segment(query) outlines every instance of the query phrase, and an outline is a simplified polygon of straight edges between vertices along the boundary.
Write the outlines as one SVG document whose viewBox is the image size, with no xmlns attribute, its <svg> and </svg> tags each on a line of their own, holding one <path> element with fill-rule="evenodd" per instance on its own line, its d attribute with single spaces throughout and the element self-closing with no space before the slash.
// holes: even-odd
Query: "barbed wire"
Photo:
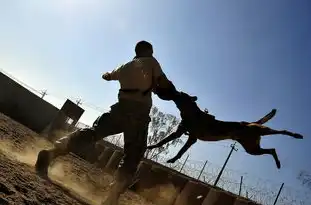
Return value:
<svg viewBox="0 0 311 205">
<path fill-rule="evenodd" d="M 260 178 L 251 174 L 227 168 L 225 168 L 217 186 L 223 189 L 250 199 L 262 204 L 272 204 L 282 183 L 276 183 L 269 180 Z M 168 157 L 160 155 L 156 158 L 156 162 L 163 164 L 165 166 L 173 169 L 184 174 L 197 179 L 201 172 L 200 180 L 211 185 L 213 184 L 221 168 L 222 167 L 208 161 L 203 171 L 203 167 L 204 161 L 192 160 L 187 159 L 186 163 L 184 164 L 186 159 L 183 157 L 173 164 L 167 163 Z M 42 97 L 42 98 L 48 95 L 61 100 L 69 99 L 73 101 L 79 101 L 82 106 L 101 113 L 108 110 L 104 109 L 90 102 L 83 100 L 80 98 L 69 96 L 64 96 L 43 90 L 37 89 L 25 83 L 6 72 L 0 67 L 0 71 L 35 94 Z M 311 194 L 306 191 L 301 191 L 285 185 L 279 198 L 278 205 L 310 205 L 311 199 Z M 104 139 L 122 148 L 123 146 L 122 135 L 113 135 Z M 228 144 L 212 144 L 221 148 L 231 149 L 229 142 Z M 84 128 L 91 126 L 78 122 L 75 127 Z M 240 146 L 238 150 L 240 152 L 246 152 Z M 238 180 L 243 175 L 243 179 L 242 183 Z M 241 192 L 240 189 L 240 184 L 241 186 Z"/>
</svg>

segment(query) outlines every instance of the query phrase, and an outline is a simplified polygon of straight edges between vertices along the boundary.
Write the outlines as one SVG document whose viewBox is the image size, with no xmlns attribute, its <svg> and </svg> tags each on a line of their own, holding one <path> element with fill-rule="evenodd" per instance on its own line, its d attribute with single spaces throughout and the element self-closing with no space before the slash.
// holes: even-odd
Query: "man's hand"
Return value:
<svg viewBox="0 0 311 205">
<path fill-rule="evenodd" d="M 111 76 L 110 73 L 106 72 L 108 73 L 103 74 L 102 77 L 104 80 L 110 81 L 111 80 Z"/>
</svg>

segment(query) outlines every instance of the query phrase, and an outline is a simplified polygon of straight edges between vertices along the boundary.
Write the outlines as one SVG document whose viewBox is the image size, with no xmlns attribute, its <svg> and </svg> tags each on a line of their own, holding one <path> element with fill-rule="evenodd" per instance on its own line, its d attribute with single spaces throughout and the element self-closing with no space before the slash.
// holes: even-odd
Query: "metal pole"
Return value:
<svg viewBox="0 0 311 205">
<path fill-rule="evenodd" d="M 277 202 L 280 194 L 283 188 L 284 184 L 283 182 L 282 184 L 277 195 L 275 200 L 273 204 L 274 205 L 276 205 Z"/>
<path fill-rule="evenodd" d="M 81 99 L 78 99 L 76 102 L 76 103 L 79 107 L 80 104 L 82 104 Z"/>
<path fill-rule="evenodd" d="M 240 183 L 239 192 L 239 196 L 241 196 L 241 192 L 243 180 L 243 176 L 241 176 Z"/>
<path fill-rule="evenodd" d="M 188 159 L 189 155 L 190 154 L 188 154 L 179 172 L 181 172 L 183 169 Z"/>
<path fill-rule="evenodd" d="M 46 96 L 47 92 L 47 90 L 44 90 L 41 97 L 42 99 Z"/>
<path fill-rule="evenodd" d="M 235 143 L 231 145 L 231 150 L 223 166 L 216 179 L 214 183 L 214 186 L 216 186 L 223 172 L 224 168 L 225 168 L 228 161 L 231 156 L 231 155 L 234 149 L 236 151 L 238 150 L 235 148 L 236 142 Z"/>
<path fill-rule="evenodd" d="M 199 180 L 201 176 L 201 175 L 203 172 L 207 163 L 207 160 L 206 160 L 202 169 L 197 179 Z"/>
</svg>

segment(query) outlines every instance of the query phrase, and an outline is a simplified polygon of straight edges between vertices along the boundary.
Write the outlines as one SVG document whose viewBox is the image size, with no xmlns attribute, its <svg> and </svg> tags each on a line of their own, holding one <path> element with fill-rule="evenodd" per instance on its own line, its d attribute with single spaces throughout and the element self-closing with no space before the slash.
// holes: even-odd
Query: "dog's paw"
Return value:
<svg viewBox="0 0 311 205">
<path fill-rule="evenodd" d="M 299 139 L 303 139 L 303 136 L 301 134 L 295 133 L 293 136 L 294 138 Z"/>
<path fill-rule="evenodd" d="M 281 164 L 279 160 L 277 162 L 276 160 L 276 165 L 279 170 L 281 168 Z"/>
</svg>

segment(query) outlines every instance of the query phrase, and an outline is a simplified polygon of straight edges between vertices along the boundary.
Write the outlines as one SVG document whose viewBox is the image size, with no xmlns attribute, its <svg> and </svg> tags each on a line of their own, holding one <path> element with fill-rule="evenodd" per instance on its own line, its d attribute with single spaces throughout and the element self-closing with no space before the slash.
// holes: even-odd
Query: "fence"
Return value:
<svg viewBox="0 0 311 205">
<path fill-rule="evenodd" d="M 225 168 L 217 184 L 218 187 L 230 192 L 252 200 L 264 205 L 273 205 L 276 199 L 282 183 L 277 183 L 249 175 L 249 174 L 226 168 Z M 152 160 L 186 175 L 199 180 L 208 184 L 213 185 L 221 169 L 221 166 L 216 165 L 208 161 L 203 161 L 189 160 L 188 156 L 184 156 L 173 164 L 167 163 L 168 157 L 160 155 L 158 158 Z M 280 195 L 277 200 L 276 205 L 311 205 L 311 193 L 304 190 L 298 190 L 284 185 L 281 190 Z M 116 135 L 103 139 L 122 148 L 123 146 L 122 135 Z"/>
</svg>

